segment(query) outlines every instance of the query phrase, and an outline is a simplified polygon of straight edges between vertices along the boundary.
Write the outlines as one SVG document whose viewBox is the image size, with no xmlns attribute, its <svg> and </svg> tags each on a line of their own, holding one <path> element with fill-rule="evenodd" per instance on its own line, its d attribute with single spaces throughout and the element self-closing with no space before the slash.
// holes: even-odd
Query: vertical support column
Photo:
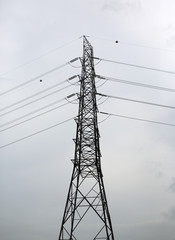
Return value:
<svg viewBox="0 0 175 240">
<path fill-rule="evenodd" d="M 92 240 L 99 239 L 114 240 L 114 237 L 112 227 L 103 180 L 101 165 L 101 157 L 99 141 L 99 134 L 97 118 L 96 88 L 95 85 L 95 75 L 93 55 L 93 48 L 84 35 L 83 40 L 83 58 L 81 59 L 82 65 L 82 69 L 80 81 L 79 107 L 78 116 L 75 120 L 77 125 L 75 145 L 75 153 L 73 161 L 73 170 L 71 179 L 64 213 L 59 238 L 59 240 Z"/>
</svg>

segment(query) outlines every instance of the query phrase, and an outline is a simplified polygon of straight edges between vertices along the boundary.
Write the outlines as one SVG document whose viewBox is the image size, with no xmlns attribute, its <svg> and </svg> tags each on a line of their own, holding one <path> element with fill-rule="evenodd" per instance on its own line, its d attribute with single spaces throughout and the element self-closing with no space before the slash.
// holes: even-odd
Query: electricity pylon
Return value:
<svg viewBox="0 0 175 240">
<path fill-rule="evenodd" d="M 99 141 L 99 134 L 97 118 L 96 88 L 95 83 L 95 74 L 93 56 L 93 48 L 85 36 L 83 36 L 83 57 L 81 58 L 82 70 L 80 80 L 79 109 L 77 118 L 75 119 L 77 126 L 75 144 L 75 155 L 73 161 L 73 170 L 69 189 L 65 208 L 60 233 L 59 240 L 94 240 L 99 239 L 114 240 L 113 231 L 105 191 L 101 166 L 101 157 Z"/>
</svg>

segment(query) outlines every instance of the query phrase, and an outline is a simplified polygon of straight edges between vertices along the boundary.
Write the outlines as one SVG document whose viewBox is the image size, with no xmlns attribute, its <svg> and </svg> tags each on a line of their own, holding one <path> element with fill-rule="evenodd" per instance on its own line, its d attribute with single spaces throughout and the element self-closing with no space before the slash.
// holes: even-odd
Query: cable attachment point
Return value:
<svg viewBox="0 0 175 240">
<path fill-rule="evenodd" d="M 71 63 L 76 61 L 80 58 L 78 57 L 76 58 L 75 58 L 68 62 L 70 62 Z"/>
</svg>

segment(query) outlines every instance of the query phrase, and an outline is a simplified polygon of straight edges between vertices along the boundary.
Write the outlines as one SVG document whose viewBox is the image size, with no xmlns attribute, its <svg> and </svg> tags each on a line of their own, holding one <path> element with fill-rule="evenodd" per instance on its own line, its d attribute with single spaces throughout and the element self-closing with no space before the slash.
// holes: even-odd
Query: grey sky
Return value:
<svg viewBox="0 0 175 240">
<path fill-rule="evenodd" d="M 94 47 L 94 55 L 98 57 L 156 68 L 175 71 L 175 19 L 174 14 L 175 4 L 174 0 L 73 0 L 49 0 L 42 1 L 26 0 L 1 0 L 0 5 L 0 88 L 2 92 L 28 80 L 68 61 L 76 57 L 82 56 L 82 41 L 79 37 L 84 34 L 90 36 L 89 40 Z M 123 240 L 175 240 L 175 149 L 175 128 L 114 117 L 110 117 L 99 125 L 101 137 L 100 141 L 102 156 L 102 168 L 109 207 L 116 239 Z M 74 154 L 75 123 L 73 120 L 55 128 L 0 150 L 0 192 L 1 196 L 0 205 L 0 240 L 38 240 L 57 239 L 59 231 L 69 183 L 72 170 L 71 160 Z M 175 89 L 174 75 L 129 67 L 104 62 L 100 62 L 96 67 L 96 74 Z M 78 104 L 70 104 L 48 114 L 0 133 L 0 146 L 70 118 L 76 116 Z M 109 99 L 99 106 L 99 110 L 129 116 L 175 124 L 175 114 L 174 110 Z M 175 93 L 160 91 L 121 84 L 108 81 L 102 86 L 98 88 L 98 92 L 113 95 L 174 106 L 175 100 Z M 36 81 L 18 90 L 1 97 L 0 103 L 2 108 L 77 74 L 81 71 L 80 62 L 74 62 L 73 67 L 69 65 L 43 78 L 43 82 Z M 0 118 L 0 125 L 62 98 L 79 91 L 78 85 L 72 86 L 47 98 Z M 3 74 L 48 52 L 58 47 L 57 50 L 7 74 Z M 99 123 L 106 117 L 99 114 Z M 157 49 L 142 47 L 137 45 L 156 47 Z M 119 45 L 115 44 L 114 40 L 119 40 Z M 97 38 L 109 39 L 103 41 Z M 96 84 L 101 85 L 102 81 Z"/>
</svg>

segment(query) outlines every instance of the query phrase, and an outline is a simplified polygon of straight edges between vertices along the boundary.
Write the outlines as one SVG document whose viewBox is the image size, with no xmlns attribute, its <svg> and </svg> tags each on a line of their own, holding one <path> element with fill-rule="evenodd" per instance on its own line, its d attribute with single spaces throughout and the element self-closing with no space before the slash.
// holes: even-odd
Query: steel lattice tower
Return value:
<svg viewBox="0 0 175 240">
<path fill-rule="evenodd" d="M 83 40 L 83 57 L 81 58 L 82 68 L 80 83 L 79 108 L 78 117 L 75 119 L 77 126 L 75 144 L 75 155 L 73 160 L 73 170 L 69 189 L 65 208 L 60 233 L 59 240 L 92 240 L 99 239 L 114 240 L 114 238 L 111 221 L 103 181 L 103 177 L 101 167 L 101 156 L 99 142 L 99 133 L 97 119 L 96 87 L 95 84 L 95 74 L 93 56 L 93 48 L 84 35 Z"/>
</svg>

